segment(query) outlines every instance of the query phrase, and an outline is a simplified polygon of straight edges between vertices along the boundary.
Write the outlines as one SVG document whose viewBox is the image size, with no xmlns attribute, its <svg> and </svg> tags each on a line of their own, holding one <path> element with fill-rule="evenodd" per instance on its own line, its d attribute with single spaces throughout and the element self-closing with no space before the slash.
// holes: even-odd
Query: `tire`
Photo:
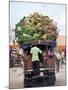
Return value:
<svg viewBox="0 0 68 90">
<path fill-rule="evenodd" d="M 49 79 L 47 83 L 50 87 L 51 86 L 55 85 L 55 80 L 53 79 Z"/>
<path fill-rule="evenodd" d="M 24 87 L 27 88 L 32 87 L 32 80 L 26 80 L 25 78 L 24 83 Z"/>
<path fill-rule="evenodd" d="M 9 65 L 9 66 L 11 69 L 14 65 L 13 60 L 10 60 Z"/>
<path fill-rule="evenodd" d="M 56 79 L 55 74 L 53 74 L 47 78 L 47 84 L 48 86 L 52 86 L 56 84 L 55 83 Z"/>
</svg>

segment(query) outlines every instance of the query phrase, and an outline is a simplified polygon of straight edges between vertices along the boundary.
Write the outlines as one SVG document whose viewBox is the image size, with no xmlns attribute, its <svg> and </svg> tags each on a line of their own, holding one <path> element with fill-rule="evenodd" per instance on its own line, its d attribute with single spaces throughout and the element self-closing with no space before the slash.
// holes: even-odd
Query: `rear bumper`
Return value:
<svg viewBox="0 0 68 90">
<path fill-rule="evenodd" d="M 55 71 L 55 68 L 40 68 L 40 71 L 45 71 L 46 70 L 51 71 Z M 32 72 L 34 70 L 32 69 L 27 69 L 29 70 L 25 70 L 25 72 Z"/>
<path fill-rule="evenodd" d="M 38 79 L 51 78 L 55 77 L 55 68 L 48 68 L 44 69 L 46 68 L 42 68 L 41 67 L 40 72 L 43 72 L 43 76 L 40 75 L 36 76 L 33 75 L 33 70 L 27 70 L 25 74 L 25 80 L 31 80 Z"/>
<path fill-rule="evenodd" d="M 47 75 L 42 76 L 38 75 L 39 76 L 33 76 L 29 78 L 26 78 L 25 76 L 25 80 L 28 80 L 26 81 L 31 80 L 43 79 L 47 77 Z"/>
</svg>

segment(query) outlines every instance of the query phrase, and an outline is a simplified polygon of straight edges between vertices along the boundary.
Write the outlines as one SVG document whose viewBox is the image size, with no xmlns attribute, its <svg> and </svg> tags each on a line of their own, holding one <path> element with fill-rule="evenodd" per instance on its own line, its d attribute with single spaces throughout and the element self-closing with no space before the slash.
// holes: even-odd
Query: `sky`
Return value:
<svg viewBox="0 0 68 90">
<path fill-rule="evenodd" d="M 10 26 L 13 30 L 15 28 L 15 24 L 17 24 L 20 20 L 21 19 L 25 16 L 30 16 L 28 15 L 34 13 L 32 12 L 37 12 L 43 15 L 47 15 L 48 16 L 52 19 L 55 21 L 53 22 L 57 22 L 57 24 L 60 36 L 61 35 L 65 35 L 65 5 L 61 4 L 51 4 L 41 3 L 37 3 L 23 2 L 10 2 Z"/>
</svg>

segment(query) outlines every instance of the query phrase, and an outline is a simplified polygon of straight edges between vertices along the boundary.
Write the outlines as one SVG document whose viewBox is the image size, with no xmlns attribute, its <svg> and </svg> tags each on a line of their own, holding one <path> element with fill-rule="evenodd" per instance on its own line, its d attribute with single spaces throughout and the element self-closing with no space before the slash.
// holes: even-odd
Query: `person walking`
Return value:
<svg viewBox="0 0 68 90">
<path fill-rule="evenodd" d="M 38 53 L 42 54 L 42 52 L 37 46 L 33 45 L 30 52 L 32 56 L 32 67 L 35 75 L 40 75 L 40 69 L 39 58 Z"/>
<path fill-rule="evenodd" d="M 19 57 L 19 63 L 23 65 L 24 61 L 23 63 L 24 56 L 24 52 L 22 47 L 21 46 L 20 44 L 19 47 L 19 51 L 18 49 Z"/>
<path fill-rule="evenodd" d="M 60 66 L 61 56 L 58 50 L 55 54 L 56 58 L 57 70 L 59 73 Z"/>
<path fill-rule="evenodd" d="M 62 50 L 61 53 L 62 60 L 61 61 L 61 65 L 63 65 L 64 64 L 65 56 L 64 50 Z"/>
</svg>

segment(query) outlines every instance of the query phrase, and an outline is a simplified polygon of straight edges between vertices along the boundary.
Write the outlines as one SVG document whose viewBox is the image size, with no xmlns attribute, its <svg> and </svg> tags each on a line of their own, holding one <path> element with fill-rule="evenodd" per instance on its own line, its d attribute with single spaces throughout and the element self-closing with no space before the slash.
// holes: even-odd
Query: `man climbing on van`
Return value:
<svg viewBox="0 0 68 90">
<path fill-rule="evenodd" d="M 40 66 L 39 61 L 39 57 L 38 53 L 42 54 L 42 52 L 37 46 L 33 45 L 30 52 L 32 56 L 32 66 L 34 73 L 34 75 L 40 75 Z"/>
</svg>

